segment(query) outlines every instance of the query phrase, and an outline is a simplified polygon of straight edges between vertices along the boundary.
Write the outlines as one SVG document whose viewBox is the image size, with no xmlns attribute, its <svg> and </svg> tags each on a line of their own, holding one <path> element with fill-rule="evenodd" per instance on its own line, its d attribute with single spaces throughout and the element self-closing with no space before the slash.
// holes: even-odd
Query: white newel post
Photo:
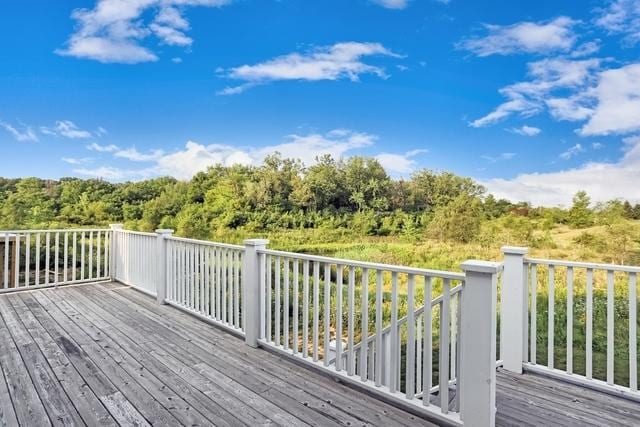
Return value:
<svg viewBox="0 0 640 427">
<path fill-rule="evenodd" d="M 116 280 L 117 250 L 118 252 L 117 241 L 117 231 L 123 230 L 123 224 L 110 224 L 111 234 L 109 253 L 110 258 L 109 263 L 109 269 L 110 277 L 111 281 Z"/>
<path fill-rule="evenodd" d="M 253 347 L 257 347 L 260 334 L 261 322 L 264 322 L 260 302 L 263 297 L 262 281 L 261 278 L 264 274 L 260 261 L 260 257 L 257 251 L 261 249 L 265 249 L 269 241 L 265 239 L 250 239 L 244 241 L 245 250 L 244 255 L 242 275 L 244 294 L 243 302 L 244 300 L 243 314 L 245 317 L 245 340 L 246 344 Z"/>
<path fill-rule="evenodd" d="M 522 247 L 512 247 L 504 246 L 502 250 L 504 257 L 504 270 L 502 283 L 501 304 L 501 358 L 504 363 L 503 368 L 511 372 L 522 374 L 522 362 L 526 361 L 527 347 L 527 315 L 528 295 L 526 283 L 526 270 L 524 266 L 524 258 L 529 249 Z"/>
<path fill-rule="evenodd" d="M 166 250 L 167 244 L 166 238 L 172 235 L 173 230 L 169 229 L 156 229 L 157 239 L 157 254 L 156 258 L 157 266 L 156 272 L 157 272 L 156 284 L 157 304 L 165 304 L 167 289 L 167 267 L 170 261 Z"/>
<path fill-rule="evenodd" d="M 461 416 L 465 426 L 491 427 L 495 425 L 496 361 L 496 334 L 497 274 L 501 265 L 493 262 L 469 260 L 463 263 L 461 267 L 466 276 L 460 307 L 461 312 L 460 335 L 460 360 L 459 383 Z"/>
</svg>

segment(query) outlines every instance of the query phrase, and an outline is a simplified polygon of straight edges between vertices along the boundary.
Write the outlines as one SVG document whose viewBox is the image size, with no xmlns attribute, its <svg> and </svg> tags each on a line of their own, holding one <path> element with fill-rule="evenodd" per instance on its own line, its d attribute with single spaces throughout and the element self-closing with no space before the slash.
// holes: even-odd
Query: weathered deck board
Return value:
<svg viewBox="0 0 640 427">
<path fill-rule="evenodd" d="M 266 351 L 245 346 L 241 340 L 171 307 L 157 305 L 150 297 L 118 284 L 95 284 L 12 294 L 0 296 L 0 425 L 214 425 L 218 426 L 267 425 L 359 426 L 364 425 L 397 426 L 430 425 L 426 421 Z M 640 425 L 640 404 L 534 375 L 513 375 L 500 371 L 498 375 L 497 426 L 579 425 Z"/>
<path fill-rule="evenodd" d="M 120 300 L 120 304 L 131 305 L 133 300 L 136 310 L 153 319 L 155 323 L 162 325 L 175 333 L 166 343 L 170 349 L 169 354 L 181 350 L 174 340 L 187 339 L 180 342 L 204 357 L 214 361 L 213 365 L 226 362 L 240 365 L 232 371 L 247 377 L 245 381 L 253 382 L 256 376 L 260 378 L 266 375 L 267 381 L 281 380 L 287 383 L 276 390 L 305 399 L 316 399 L 324 404 L 323 411 L 327 411 L 327 406 L 334 406 L 361 419 L 380 424 L 389 419 L 400 425 L 415 425 L 416 417 L 371 398 L 363 399 L 361 394 L 351 392 L 335 394 L 336 382 L 314 372 L 305 370 L 292 363 L 282 363 L 282 359 L 269 353 L 247 347 L 238 347 L 238 341 L 230 338 L 228 334 L 201 322 L 194 321 L 193 317 L 169 307 L 155 305 L 151 299 L 135 291 L 118 287 L 117 291 L 107 294 L 96 294 L 102 298 L 116 298 Z M 193 364 L 198 362 L 190 352 L 185 352 L 184 357 L 191 358 Z M 307 406 L 314 400 L 304 400 L 303 404 Z M 87 295 L 98 292 L 90 289 Z M 114 285 L 102 285 L 107 288 Z"/>
</svg>

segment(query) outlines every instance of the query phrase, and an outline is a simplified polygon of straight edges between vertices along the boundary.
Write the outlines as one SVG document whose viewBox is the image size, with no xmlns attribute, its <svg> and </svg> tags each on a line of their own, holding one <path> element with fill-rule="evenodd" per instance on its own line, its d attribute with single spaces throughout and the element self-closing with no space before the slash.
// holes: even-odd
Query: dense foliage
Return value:
<svg viewBox="0 0 640 427">
<path fill-rule="evenodd" d="M 625 220 L 640 219 L 640 203 L 633 206 L 628 202 L 614 201 L 593 206 L 586 192 L 577 193 L 570 209 L 534 208 L 525 203 L 515 204 L 486 195 L 484 188 L 472 180 L 448 172 L 418 171 L 408 179 L 392 179 L 376 159 L 360 157 L 338 160 L 323 155 L 313 166 L 305 167 L 299 161 L 272 155 L 260 166 L 217 166 L 196 175 L 188 183 L 165 177 L 136 182 L 114 183 L 93 179 L 64 178 L 58 181 L 33 178 L 0 179 L 0 228 L 26 228 L 77 225 L 102 225 L 112 222 L 123 222 L 130 228 L 145 230 L 172 228 L 180 235 L 198 238 L 210 238 L 235 230 L 251 233 L 265 233 L 291 229 L 308 229 L 345 230 L 363 236 L 397 236 L 408 242 L 431 240 L 466 243 L 475 242 L 486 246 L 508 243 L 517 243 L 537 247 L 554 246 L 549 231 L 558 224 L 580 229 L 603 225 L 604 234 L 583 233 L 575 237 L 575 244 L 597 249 L 598 253 L 607 253 L 607 240 L 615 240 L 624 251 L 635 243 Z"/>
<path fill-rule="evenodd" d="M 171 228 L 179 235 L 198 238 L 209 238 L 232 234 L 265 234 L 288 230 L 344 230 L 353 236 L 394 236 L 405 242 L 433 241 L 477 244 L 488 247 L 509 243 L 553 248 L 555 244 L 551 230 L 559 225 L 586 230 L 572 238 L 575 245 L 590 249 L 602 258 L 624 263 L 634 256 L 637 237 L 628 220 L 640 219 L 640 205 L 615 200 L 593 206 L 586 192 L 577 193 L 570 208 L 533 208 L 525 203 L 515 204 L 486 195 L 484 188 L 471 179 L 446 172 L 419 170 L 408 179 L 392 179 L 376 159 L 360 157 L 338 160 L 324 155 L 308 168 L 295 160 L 272 155 L 260 166 L 214 166 L 185 183 L 166 176 L 137 182 L 114 183 L 93 179 L 64 178 L 58 181 L 33 178 L 0 179 L 0 229 L 99 225 L 123 221 L 128 228 L 144 230 Z M 595 226 L 599 227 L 596 233 L 590 229 Z"/>
</svg>

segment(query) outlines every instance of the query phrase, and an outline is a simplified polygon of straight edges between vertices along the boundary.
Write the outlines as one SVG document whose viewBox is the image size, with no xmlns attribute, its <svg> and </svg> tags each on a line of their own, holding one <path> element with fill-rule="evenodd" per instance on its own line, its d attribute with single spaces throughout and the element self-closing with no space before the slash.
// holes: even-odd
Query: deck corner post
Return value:
<svg viewBox="0 0 640 427">
<path fill-rule="evenodd" d="M 116 233 L 118 231 L 122 231 L 124 226 L 121 224 L 110 224 L 109 226 L 111 231 L 109 253 L 109 276 L 111 281 L 116 281 L 116 271 L 118 252 Z"/>
<path fill-rule="evenodd" d="M 156 272 L 157 276 L 156 281 L 156 296 L 158 304 L 165 304 L 167 292 L 167 280 L 169 279 L 167 275 L 167 266 L 171 260 L 168 259 L 167 246 L 166 239 L 173 234 L 174 230 L 168 229 L 157 229 L 155 231 L 157 235 L 157 254 L 156 259 L 157 267 Z"/>
<path fill-rule="evenodd" d="M 504 258 L 504 268 L 501 293 L 500 356 L 503 361 L 503 368 L 511 372 L 521 374 L 523 362 L 527 360 L 527 327 L 528 323 L 527 314 L 528 296 L 525 257 L 529 248 L 521 247 L 502 246 L 502 251 Z"/>
<path fill-rule="evenodd" d="M 500 263 L 470 260 L 460 265 L 465 274 L 465 282 L 461 297 L 460 342 L 460 363 L 458 389 L 460 396 L 460 410 L 462 419 L 465 425 L 487 427 L 495 426 L 496 396 L 496 336 L 497 274 L 500 269 Z"/>
<path fill-rule="evenodd" d="M 264 320 L 260 302 L 263 297 L 262 281 L 260 279 L 265 273 L 262 268 L 258 251 L 266 248 L 269 241 L 265 239 L 249 239 L 244 241 L 245 250 L 244 252 L 242 276 L 244 293 L 243 298 L 244 303 L 243 314 L 245 317 L 245 340 L 246 344 L 252 347 L 257 347 L 261 328 L 261 324 Z"/>
</svg>

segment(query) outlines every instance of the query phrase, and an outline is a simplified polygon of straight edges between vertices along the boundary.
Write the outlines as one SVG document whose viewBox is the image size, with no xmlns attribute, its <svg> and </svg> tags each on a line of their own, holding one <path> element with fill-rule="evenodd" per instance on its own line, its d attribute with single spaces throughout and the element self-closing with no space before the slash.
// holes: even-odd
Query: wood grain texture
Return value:
<svg viewBox="0 0 640 427">
<path fill-rule="evenodd" d="M 197 425 L 236 426 L 240 425 L 333 426 L 401 426 L 432 425 L 427 421 L 266 351 L 246 346 L 242 340 L 169 306 L 158 305 L 153 298 L 120 284 L 105 283 L 82 286 L 0 295 L 0 425 Z M 514 375 L 499 371 L 498 378 L 496 423 L 500 426 L 575 425 L 640 425 L 640 404 L 534 375 Z"/>
</svg>

